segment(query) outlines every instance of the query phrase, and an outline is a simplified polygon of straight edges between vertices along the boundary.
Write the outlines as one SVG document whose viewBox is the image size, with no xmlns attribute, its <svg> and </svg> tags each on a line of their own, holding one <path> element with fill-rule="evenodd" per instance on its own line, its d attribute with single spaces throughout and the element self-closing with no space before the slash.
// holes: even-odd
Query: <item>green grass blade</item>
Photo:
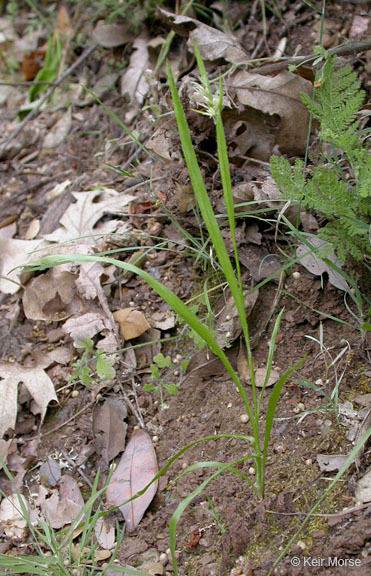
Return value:
<svg viewBox="0 0 371 576">
<path fill-rule="evenodd" d="M 301 367 L 305 360 L 305 355 L 292 367 L 286 370 L 281 376 L 275 385 L 270 395 L 267 406 L 265 423 L 263 452 L 261 465 L 262 467 L 262 485 L 264 485 L 265 468 L 268 445 L 276 407 L 283 386 L 292 373 L 296 370 Z"/>
<path fill-rule="evenodd" d="M 201 323 L 195 315 L 175 294 L 145 271 L 131 264 L 111 258 L 94 255 L 89 255 L 75 254 L 70 256 L 66 255 L 60 255 L 48 256 L 41 259 L 30 264 L 27 268 L 33 270 L 38 270 L 48 268 L 61 264 L 77 262 L 98 262 L 111 264 L 126 271 L 132 272 L 145 280 L 151 288 L 153 288 L 171 307 L 207 344 L 215 355 L 219 358 L 238 389 L 251 422 L 253 422 L 253 415 L 248 400 L 247 395 L 237 375 L 224 352 L 218 345 L 210 333 L 208 327 Z"/>
<path fill-rule="evenodd" d="M 184 112 L 169 65 L 168 70 L 169 84 L 183 153 L 188 170 L 194 192 L 200 211 L 208 231 L 220 265 L 229 287 L 238 313 L 248 349 L 248 356 L 251 356 L 249 345 L 248 330 L 244 304 L 242 295 L 217 222 L 217 221 L 210 202 L 196 157 Z M 254 390 L 254 376 L 252 372 L 251 381 Z"/>
<path fill-rule="evenodd" d="M 182 515 L 185 510 L 195 497 L 202 493 L 208 484 L 222 473 L 234 467 L 251 456 L 247 456 L 226 464 L 220 464 L 220 468 L 205 480 L 185 498 L 179 503 L 169 522 L 169 546 L 171 553 L 174 576 L 178 576 L 178 571 L 175 553 L 176 543 L 176 527 Z"/>
<path fill-rule="evenodd" d="M 139 140 L 136 136 L 122 121 L 111 109 L 104 104 L 96 94 L 84 85 L 81 85 L 83 89 L 91 95 L 95 100 L 111 117 L 124 131 L 138 146 L 142 151 L 146 153 L 147 156 L 152 157 L 151 153 L 149 151 Z"/>
</svg>

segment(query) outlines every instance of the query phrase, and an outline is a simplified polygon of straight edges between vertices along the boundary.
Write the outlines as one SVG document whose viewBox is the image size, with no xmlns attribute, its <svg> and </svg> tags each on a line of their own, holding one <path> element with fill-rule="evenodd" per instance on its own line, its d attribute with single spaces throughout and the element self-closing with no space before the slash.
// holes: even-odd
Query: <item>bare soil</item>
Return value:
<svg viewBox="0 0 371 576">
<path fill-rule="evenodd" d="M 321 280 L 297 263 L 260 288 L 257 302 L 249 318 L 255 368 L 265 367 L 272 326 L 279 311 L 284 308 L 275 351 L 274 368 L 281 373 L 305 356 L 304 365 L 286 383 L 278 404 L 268 452 L 265 499 L 260 503 L 247 483 L 232 473 L 220 474 L 188 507 L 177 528 L 178 572 L 183 576 L 266 576 L 281 551 L 328 485 L 336 471 L 320 471 L 316 455 L 348 454 L 357 438 L 353 433 L 363 422 L 339 414 L 336 407 L 323 408 L 325 391 L 335 389 L 334 372 L 315 339 L 322 338 L 334 357 L 346 350 L 336 363 L 337 376 L 342 375 L 338 403 L 350 402 L 357 413 L 367 408 L 370 372 L 368 351 L 370 346 L 355 317 L 358 313 L 349 297 L 344 303 L 344 292 L 330 285 L 326 273 Z M 15 475 L 24 473 L 23 486 L 36 484 L 34 466 L 50 456 L 66 460 L 70 473 L 79 481 L 84 495 L 90 492 L 85 480 L 92 482 L 99 467 L 102 471 L 101 482 L 107 477 L 107 467 L 95 450 L 91 416 L 95 405 L 110 396 L 123 398 L 123 391 L 136 403 L 155 446 L 159 467 L 184 446 L 204 436 L 225 433 L 248 433 L 238 392 L 218 360 L 204 350 L 198 351 L 191 339 L 184 337 L 161 344 L 163 353 L 191 359 L 176 396 L 165 395 L 165 407 L 154 393 L 141 390 L 147 380 L 152 352 L 143 360 L 143 365 L 130 370 L 128 351 L 119 354 L 115 381 L 98 392 L 78 383 L 65 389 L 72 367 L 55 365 L 47 370 L 56 388 L 60 406 L 51 407 L 40 430 L 27 402 L 20 406 L 14 437 L 15 451 L 9 465 Z M 39 236 L 53 231 L 72 200 L 71 191 L 83 191 L 94 185 L 105 185 L 123 193 L 151 173 L 153 188 L 142 186 L 135 191 L 139 214 L 145 210 L 152 218 L 130 218 L 130 224 L 140 243 L 141 233 L 154 231 L 172 246 L 181 235 L 171 220 L 155 204 L 156 195 L 168 213 L 192 235 L 199 235 L 200 224 L 192 213 L 180 211 L 176 187 L 190 184 L 182 162 L 149 162 L 139 153 L 133 168 L 130 159 L 136 148 L 98 104 L 94 103 L 73 112 L 71 132 L 57 149 L 45 150 L 36 138 L 35 144 L 27 145 L 37 131 L 47 131 L 51 119 L 47 108 L 23 130 L 20 150 L 1 159 L 0 222 L 17 222 L 16 238 L 23 238 L 32 219 L 41 221 Z M 369 466 L 369 447 L 365 447 L 356 463 L 350 467 L 300 533 L 300 538 L 273 572 L 282 576 L 295 574 L 337 576 L 354 572 L 362 576 L 370 573 L 371 507 L 360 506 L 354 496 L 355 484 Z M 235 439 L 219 439 L 195 445 L 171 466 L 160 482 L 159 491 L 136 530 L 124 536 L 118 556 L 119 563 L 139 566 L 150 559 L 156 561 L 168 548 L 168 522 L 178 503 L 211 474 L 209 468 L 200 468 L 171 481 L 194 461 L 231 462 L 249 453 L 249 445 Z M 60 322 L 30 321 L 24 316 L 20 292 L 14 295 L 1 295 L 0 339 L 1 360 L 27 363 L 36 349 L 44 352 L 62 345 L 73 347 L 71 339 L 62 332 Z M 258 281 L 256 271 L 266 255 L 274 255 L 282 265 L 292 249 L 281 231 L 276 240 L 272 224 L 242 217 L 237 219 L 240 256 L 246 287 L 253 287 Z M 268 10 L 267 49 L 263 42 L 255 57 L 263 57 L 273 52 L 283 34 L 287 35 L 287 53 L 310 54 L 315 41 L 315 14 L 303 3 L 278 2 L 283 16 L 279 19 Z M 147 269 L 184 299 L 201 292 L 203 283 L 211 273 L 180 249 L 178 254 L 159 250 Z M 189 120 L 200 154 L 202 169 L 215 207 L 221 199 L 221 188 L 215 160 L 215 145 L 211 122 L 190 115 Z M 112 284 L 108 300 L 111 311 L 134 304 L 148 315 L 163 309 L 161 300 L 136 277 L 121 285 L 118 279 Z M 355 16 L 366 12 L 364 3 L 336 1 L 329 6 L 326 22 L 326 47 L 339 44 L 348 34 Z M 267 174 L 266 167 L 248 160 L 241 164 L 231 164 L 233 182 L 257 181 Z M 254 50 L 262 31 L 259 13 L 245 20 L 246 50 Z M 348 261 L 346 271 L 357 276 L 361 291 L 367 293 L 370 279 L 364 267 Z M 90 74 L 107 63 L 108 51 L 99 50 L 83 64 Z M 18 102 L 1 107 L 3 129 L 14 128 Z M 111 91 L 104 96 L 105 105 L 120 115 L 122 109 L 119 92 Z M 48 199 L 48 192 L 69 177 L 72 185 L 56 199 Z M 246 240 L 246 226 L 255 223 L 262 241 L 260 245 Z M 111 171 L 103 161 L 135 171 L 135 180 Z M 135 124 L 147 141 L 152 130 L 145 117 L 138 117 Z M 227 351 L 232 365 L 236 366 L 240 344 L 239 337 Z M 2 536 L 1 546 L 15 553 L 22 544 Z M 367 76 L 363 58 L 351 59 L 363 80 Z M 108 155 L 98 156 L 108 139 L 119 138 Z M 135 414 L 129 410 L 128 434 L 139 424 Z M 249 460 L 239 470 L 254 480 Z M 342 567 L 341 562 L 360 560 L 358 568 Z M 164 338 L 178 335 L 178 328 L 161 331 Z M 261 422 L 263 426 L 269 388 L 263 398 Z M 9 482 L 2 476 L 0 487 L 6 492 L 10 490 Z M 341 559 L 338 566 L 330 566 L 328 559 Z M 228 247 L 228 227 L 222 225 Z M 170 561 L 165 567 L 166 573 L 173 573 Z M 300 558 L 300 566 L 293 565 L 294 556 Z M 305 379 L 317 388 L 303 386 Z M 180 148 L 174 133 L 174 148 Z M 240 2 L 232 7 L 242 10 Z"/>
</svg>

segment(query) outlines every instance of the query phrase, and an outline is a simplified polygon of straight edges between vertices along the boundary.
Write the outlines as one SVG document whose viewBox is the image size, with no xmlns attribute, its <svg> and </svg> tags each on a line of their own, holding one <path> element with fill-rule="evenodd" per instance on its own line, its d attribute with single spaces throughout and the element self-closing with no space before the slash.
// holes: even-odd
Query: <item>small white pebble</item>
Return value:
<svg viewBox="0 0 371 576">
<path fill-rule="evenodd" d="M 77 390 L 73 390 L 71 394 L 72 399 L 73 398 L 75 398 L 79 395 L 79 391 Z"/>
<path fill-rule="evenodd" d="M 304 411 L 305 410 L 305 406 L 304 403 L 298 403 L 298 405 L 297 405 L 300 410 L 300 411 Z"/>
<path fill-rule="evenodd" d="M 255 475 L 255 469 L 254 467 L 250 467 L 248 471 L 249 474 L 251 475 Z"/>
<path fill-rule="evenodd" d="M 247 414 L 242 414 L 240 417 L 240 421 L 243 423 L 247 423 L 249 420 L 249 418 Z"/>
<path fill-rule="evenodd" d="M 176 357 L 175 356 L 172 360 L 173 365 L 174 364 L 178 364 L 179 362 L 178 358 Z"/>
<path fill-rule="evenodd" d="M 227 405 L 227 408 L 231 408 L 233 405 L 230 401 Z"/>
<path fill-rule="evenodd" d="M 187 468 L 188 467 L 188 463 L 187 462 L 183 462 L 182 464 L 182 468 L 183 470 Z"/>
<path fill-rule="evenodd" d="M 173 376 L 179 376 L 179 371 L 177 370 L 176 371 L 175 370 L 173 374 L 175 375 Z"/>
<path fill-rule="evenodd" d="M 167 556 L 171 556 L 171 551 L 169 547 L 165 552 Z"/>
<path fill-rule="evenodd" d="M 311 467 L 313 463 L 312 459 L 310 458 L 305 461 L 305 465 L 308 467 Z"/>
<path fill-rule="evenodd" d="M 301 273 L 297 271 L 294 271 L 292 275 L 294 279 L 299 279 L 301 275 Z"/>
<path fill-rule="evenodd" d="M 178 360 L 182 360 L 182 358 L 183 358 L 181 354 L 177 354 L 176 357 Z"/>
<path fill-rule="evenodd" d="M 320 378 L 316 380 L 315 383 L 317 386 L 322 386 L 323 384 L 323 380 Z"/>
<path fill-rule="evenodd" d="M 168 561 L 168 557 L 166 553 L 161 553 L 159 557 L 160 563 L 164 565 L 166 565 Z"/>
<path fill-rule="evenodd" d="M 154 442 L 158 442 L 159 440 L 159 436 L 155 435 L 152 437 L 152 441 Z"/>
<path fill-rule="evenodd" d="M 229 315 L 227 315 L 225 319 L 227 320 L 225 321 L 227 321 L 231 320 L 231 316 Z"/>
<path fill-rule="evenodd" d="M 130 307 L 134 307 L 135 306 L 135 302 L 134 301 L 130 301 L 129 304 Z"/>
<path fill-rule="evenodd" d="M 67 567 L 68 566 L 69 566 L 71 562 L 70 559 L 64 559 L 63 564 L 63 565 Z"/>
</svg>

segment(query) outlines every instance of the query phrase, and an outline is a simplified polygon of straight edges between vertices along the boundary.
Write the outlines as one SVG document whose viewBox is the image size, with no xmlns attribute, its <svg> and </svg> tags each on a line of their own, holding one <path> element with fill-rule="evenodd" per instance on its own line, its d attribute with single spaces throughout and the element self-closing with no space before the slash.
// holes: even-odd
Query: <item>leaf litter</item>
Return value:
<svg viewBox="0 0 371 576">
<path fill-rule="evenodd" d="M 135 473 L 130 477 L 127 464 L 121 466 L 120 471 L 115 477 L 119 485 L 124 481 L 131 496 L 146 481 L 150 481 L 157 470 L 157 460 L 164 463 L 176 449 L 191 438 L 209 434 L 215 430 L 229 430 L 231 420 L 239 422 L 237 400 L 226 386 L 221 372 L 207 352 L 203 351 L 203 365 L 196 367 L 196 355 L 193 356 L 190 369 L 193 373 L 192 386 L 184 379 L 184 389 L 175 397 L 170 399 L 166 410 L 159 412 L 152 396 L 141 391 L 137 384 L 139 379 L 144 382 L 153 358 L 161 351 L 167 352 L 159 340 L 173 335 L 176 319 L 150 295 L 134 276 L 128 276 L 123 279 L 99 265 L 68 266 L 28 278 L 17 269 L 11 278 L 17 283 L 5 279 L 9 270 L 18 264 L 24 263 L 26 253 L 51 244 L 54 250 L 62 253 L 66 251 L 90 253 L 107 248 L 114 236 L 106 236 L 114 233 L 121 246 L 141 249 L 149 241 L 146 235 L 150 230 L 150 223 L 162 228 L 163 221 L 156 220 L 156 207 L 151 194 L 142 193 L 138 204 L 140 213 L 127 220 L 124 215 L 129 212 L 128 207 L 135 197 L 130 190 L 130 178 L 112 174 L 105 170 L 104 162 L 95 158 L 91 151 L 100 152 L 104 161 L 110 153 L 109 146 L 103 155 L 88 136 L 89 153 L 84 157 L 85 143 L 79 137 L 76 127 L 86 122 L 89 130 L 89 114 L 95 117 L 90 129 L 96 125 L 97 109 L 93 98 L 89 99 L 90 111 L 84 108 L 71 115 L 68 107 L 54 115 L 49 127 L 61 117 L 66 124 L 57 148 L 62 152 L 79 158 L 79 170 L 89 173 L 81 188 L 74 184 L 75 175 L 67 185 L 73 189 L 73 203 L 61 214 L 60 223 L 43 235 L 32 222 L 37 222 L 42 212 L 40 205 L 49 203 L 52 199 L 45 200 L 58 182 L 63 186 L 62 178 L 55 177 L 52 189 L 43 188 L 32 204 L 25 197 L 25 208 L 21 218 L 14 212 L 16 227 L 10 230 L 1 251 L 2 264 L 0 283 L 1 291 L 16 300 L 6 300 L 7 314 L 16 301 L 27 319 L 17 313 L 14 317 L 11 333 L 23 328 L 21 323 L 33 324 L 35 348 L 40 348 L 36 366 L 31 368 L 25 363 L 18 343 L 14 346 L 16 361 L 8 362 L 15 371 L 10 378 L 8 372 L 0 383 L 13 381 L 12 394 L 19 387 L 19 394 L 15 401 L 21 400 L 21 416 L 30 408 L 44 418 L 48 402 L 41 405 L 40 391 L 34 390 L 36 398 L 31 397 L 22 378 L 31 377 L 27 370 L 39 370 L 38 374 L 41 379 L 48 376 L 50 389 L 56 395 L 54 387 L 66 388 L 66 380 L 52 382 L 48 374 L 57 374 L 41 359 L 46 349 L 40 344 L 51 329 L 58 331 L 62 339 L 72 348 L 71 338 L 76 343 L 82 335 L 87 335 L 94 340 L 95 350 L 103 347 L 110 352 L 116 352 L 122 346 L 117 337 L 117 325 L 112 316 L 112 310 L 128 310 L 128 317 L 137 312 L 134 327 L 141 326 L 142 335 L 136 334 L 129 341 L 134 347 L 129 346 L 121 356 L 114 356 L 120 363 L 120 371 L 116 371 L 116 379 L 106 387 L 93 390 L 95 396 L 114 392 L 115 397 L 108 400 L 120 400 L 123 388 L 131 405 L 129 413 L 125 413 L 123 404 L 111 404 L 106 399 L 91 412 L 85 414 L 86 420 L 76 416 L 76 430 L 82 431 L 83 441 L 74 433 L 70 438 L 57 435 L 56 440 L 89 455 L 102 470 L 118 454 L 124 450 L 123 459 L 130 462 Z M 311 90 L 311 82 L 289 72 L 281 72 L 272 76 L 265 76 L 258 71 L 238 70 L 226 76 L 225 81 L 228 86 L 228 91 L 223 100 L 223 115 L 230 152 L 234 181 L 234 200 L 236 204 L 248 203 L 235 209 L 241 215 L 245 211 L 262 209 L 261 216 L 270 218 L 281 208 L 282 204 L 264 166 L 258 172 L 255 165 L 248 158 L 266 161 L 272 152 L 282 151 L 291 154 L 301 154 L 305 147 L 304 136 L 308 120 L 301 105 L 298 92 Z M 141 156 L 128 140 L 117 138 L 109 162 L 132 172 L 140 179 L 142 173 L 146 178 L 151 172 L 151 178 L 166 175 L 157 191 L 157 197 L 168 210 L 174 197 L 176 205 L 175 211 L 181 225 L 195 237 L 199 234 L 199 226 L 194 215 L 194 199 L 187 189 L 188 184 L 184 172 L 174 124 L 172 117 L 156 120 L 157 111 L 164 113 L 169 112 L 169 104 L 160 84 L 154 80 L 155 75 L 144 70 L 153 66 L 152 56 L 162 43 L 166 34 L 162 34 L 154 45 L 143 35 L 137 39 L 137 46 L 132 46 L 136 36 L 126 35 L 123 28 L 115 30 L 116 38 L 106 22 L 99 25 L 106 35 L 92 37 L 104 47 L 106 56 L 114 45 L 116 51 L 121 44 L 130 66 L 120 73 L 123 89 L 132 106 L 126 119 L 130 123 L 135 116 L 137 124 L 130 129 L 137 129 L 143 142 L 149 137 L 153 148 L 165 161 L 162 166 Z M 184 40 L 177 34 L 177 41 L 170 49 L 169 56 L 177 70 L 176 77 L 191 65 L 193 54 L 193 40 L 197 41 L 211 73 L 219 69 L 219 64 L 227 62 L 238 64 L 250 58 L 256 31 L 246 19 L 246 35 L 239 26 L 237 13 L 233 6 L 229 17 L 236 17 L 234 31 L 226 33 L 200 22 L 194 12 L 191 17 L 165 14 L 165 21 L 170 22 L 176 32 L 182 32 Z M 277 435 L 280 445 L 276 442 L 270 466 L 273 482 L 277 472 L 284 476 L 285 470 L 274 454 L 286 449 L 290 472 L 289 482 L 294 475 L 304 475 L 311 481 L 312 469 L 302 470 L 305 458 L 312 459 L 313 455 L 328 451 L 321 412 L 305 416 L 298 426 L 290 420 L 292 408 L 301 400 L 316 410 L 316 396 L 305 391 L 301 399 L 302 390 L 291 381 L 287 387 L 281 407 L 283 422 L 277 424 Z M 227 528 L 226 535 L 221 538 L 214 526 L 209 529 L 210 515 L 200 506 L 185 521 L 184 530 L 195 531 L 195 523 L 201 527 L 203 536 L 195 551 L 198 556 L 205 559 L 204 565 L 198 564 L 195 570 L 201 574 L 209 574 L 214 570 L 213 560 L 222 549 L 222 564 L 226 565 L 228 555 L 223 552 L 232 541 L 234 551 L 242 544 L 241 550 L 245 550 L 244 529 L 238 510 L 229 510 L 243 498 L 241 487 L 231 479 L 212 488 L 216 512 Z M 1 439 L 0 450 L 6 459 L 12 449 L 12 459 L 8 462 L 17 473 L 18 488 L 22 483 L 24 474 L 29 466 L 26 453 L 43 452 L 45 465 L 41 466 L 40 506 L 46 510 L 46 501 L 51 500 L 52 504 L 47 511 L 55 525 L 61 524 L 79 512 L 82 501 L 75 486 L 66 480 L 65 492 L 61 493 L 57 485 L 52 484 L 58 476 L 57 470 L 51 471 L 53 459 L 48 460 L 53 443 L 49 443 L 46 436 L 41 447 L 36 447 L 28 434 L 20 432 L 14 437 Z M 151 517 L 145 513 L 150 503 L 140 497 L 128 504 L 125 510 L 128 531 L 122 545 L 122 559 L 126 566 L 129 556 L 131 565 L 134 561 L 130 553 L 139 537 L 144 548 L 136 557 L 137 565 L 142 565 L 146 546 L 150 546 L 152 532 L 158 535 L 156 546 L 164 554 L 168 545 L 165 537 L 167 512 L 161 502 L 163 498 L 171 503 L 189 493 L 195 486 L 183 476 L 175 490 L 166 491 L 160 481 L 159 492 L 151 507 L 154 513 Z M 272 275 L 280 268 L 282 261 L 274 249 L 273 235 L 261 220 L 245 216 L 243 222 L 238 215 L 239 253 L 242 267 L 258 282 Z M 284 295 L 281 299 L 287 310 L 288 320 L 278 335 L 277 369 L 272 370 L 272 377 L 278 378 L 281 372 L 302 354 L 303 348 L 308 351 L 304 337 L 307 332 L 314 334 L 318 326 L 318 318 L 313 311 L 300 304 L 293 306 L 288 296 Z M 334 306 L 342 318 L 350 320 L 343 311 L 341 299 L 333 288 L 329 291 L 326 285 L 322 287 L 313 275 L 314 264 L 308 266 L 309 274 L 304 269 L 299 282 L 288 274 L 285 289 L 314 308 L 331 315 Z M 220 197 L 220 182 L 213 156 L 213 134 L 211 125 L 201 121 L 188 110 L 192 133 L 202 158 L 202 168 L 208 180 L 210 195 L 221 213 L 226 212 Z M 181 264 L 168 255 L 161 261 L 161 249 L 153 250 L 154 261 L 147 252 L 143 265 L 173 288 L 187 294 L 187 276 L 183 276 L 186 267 L 192 270 L 193 262 L 187 259 Z M 236 364 L 242 378 L 248 380 L 249 375 L 238 353 L 240 326 L 233 324 L 233 310 L 225 308 L 214 326 L 232 363 Z M 248 305 L 249 323 L 253 336 L 260 319 L 271 310 L 277 288 L 277 279 L 254 291 L 256 298 L 251 310 Z M 101 80 L 102 90 L 98 95 L 110 102 L 111 93 L 120 93 L 113 81 L 106 82 L 110 72 L 102 60 L 99 75 L 91 74 L 91 86 L 97 86 Z M 267 336 L 258 328 L 258 339 L 253 338 L 253 344 L 256 348 L 257 367 L 254 367 L 256 378 L 260 372 L 264 381 Z M 96 535 L 99 544 L 108 551 L 112 548 L 112 528 L 102 520 L 102 527 L 98 524 Z M 33 137 L 23 142 L 24 150 L 36 152 L 36 162 L 45 162 L 35 148 L 37 138 L 43 147 L 42 138 L 35 132 Z M 155 441 L 143 431 L 133 430 L 138 421 L 135 412 L 140 413 Z M 71 389 L 67 387 L 67 396 L 57 391 L 61 404 L 61 414 L 71 401 Z M 18 166 L 21 159 L 21 146 L 17 145 L 9 155 Z M 356 361 L 360 361 L 359 344 L 349 333 L 346 337 L 350 338 Z M 195 78 L 183 78 L 181 90 L 191 92 L 191 83 Z M 228 445 L 223 449 L 231 458 L 237 456 L 238 448 Z M 326 328 L 335 340 L 339 337 L 337 327 L 332 327 L 326 320 Z M 180 236 L 168 235 L 168 247 L 173 250 Z M 214 460 L 221 457 L 209 447 L 205 455 L 207 459 Z M 54 168 L 58 163 L 54 155 L 53 148 L 49 148 L 48 155 Z M 284 443 L 294 439 L 297 447 L 296 454 Z M 327 273 L 331 284 L 333 268 L 321 269 L 320 274 Z M 219 8 L 215 4 L 210 8 L 216 23 Z M 137 166 L 130 165 L 131 154 L 140 159 Z M 298 427 L 307 439 L 307 444 L 298 438 Z M 148 471 L 140 456 L 142 450 L 150 470 Z M 71 121 L 74 137 L 66 136 Z M 287 528 L 282 517 L 279 521 L 282 532 Z M 161 570 L 156 557 L 152 569 Z M 74 247 L 67 245 L 76 238 L 80 238 Z M 313 437 L 319 440 L 310 446 L 308 439 Z M 74 548 L 74 554 L 81 552 L 78 543 Z M 127 431 L 129 440 L 125 450 L 125 436 Z M 239 530 L 233 531 L 234 521 L 239 525 Z M 141 112 L 142 102 L 150 105 Z M 88 100 L 80 99 L 80 105 L 85 106 Z M 15 429 L 22 430 L 19 418 Z M 141 212 L 154 219 L 143 219 Z M 80 383 L 73 390 L 81 393 Z M 316 463 L 312 470 L 318 475 L 318 468 Z M 68 370 L 71 360 L 65 356 Z M 14 429 L 16 416 L 9 427 Z M 143 101 L 149 85 L 151 91 Z M 131 58 L 127 57 L 128 46 L 131 51 Z M 243 189 L 248 191 L 244 197 L 240 193 Z M 45 124 L 46 112 L 40 119 Z M 146 203 L 149 207 L 146 211 L 141 209 Z M 180 360 L 175 356 L 174 368 Z M 333 282 L 334 287 L 342 289 L 340 285 Z M 135 531 L 132 536 L 130 531 L 135 524 Z M 101 129 L 106 130 L 108 126 L 103 123 Z M 337 445 L 333 444 L 332 451 L 336 452 Z M 64 507 L 63 498 L 70 503 Z M 226 240 L 228 244 L 228 233 L 224 230 Z M 89 76 L 84 68 L 84 79 Z M 186 553 L 182 550 L 181 563 Z M 31 425 L 38 420 L 30 418 Z M 215 548 L 214 542 L 218 542 L 220 547 Z M 154 451 L 153 443 L 156 447 L 157 459 Z M 325 459 L 330 457 L 326 454 L 321 454 Z M 250 527 L 254 525 L 253 514 Z M 88 189 L 93 184 L 97 189 Z M 189 248 L 188 240 L 183 243 Z M 342 445 L 341 452 L 347 453 Z M 129 444 L 135 439 L 135 446 Z M 63 321 L 63 331 L 59 330 Z M 22 298 L 21 306 L 18 292 Z M 130 77 L 124 75 L 130 71 Z M 149 118 L 149 127 L 145 126 Z"/>
</svg>

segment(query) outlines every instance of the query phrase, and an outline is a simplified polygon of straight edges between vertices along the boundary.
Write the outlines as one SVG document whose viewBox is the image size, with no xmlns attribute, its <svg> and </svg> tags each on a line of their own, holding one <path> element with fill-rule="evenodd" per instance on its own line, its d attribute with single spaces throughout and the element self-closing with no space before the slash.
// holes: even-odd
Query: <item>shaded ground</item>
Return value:
<svg viewBox="0 0 371 576">
<path fill-rule="evenodd" d="M 181 520 L 176 534 L 180 575 L 266 575 L 279 554 L 336 473 L 332 470 L 320 470 L 316 455 L 348 454 L 364 428 L 369 406 L 369 344 L 356 318 L 360 313 L 344 293 L 329 283 L 326 274 L 322 280 L 297 264 L 260 288 L 258 299 L 249 318 L 255 368 L 265 367 L 270 335 L 279 310 L 284 307 L 273 366 L 280 374 L 306 354 L 304 366 L 287 382 L 278 404 L 267 461 L 265 501 L 259 503 L 246 483 L 233 474 L 222 474 L 207 487 L 207 491 L 194 499 Z M 163 237 L 164 243 L 151 253 L 144 265 L 149 272 L 185 300 L 201 292 L 204 281 L 214 273 L 210 264 L 196 261 L 174 220 L 195 239 L 204 233 L 198 215 L 183 207 L 188 183 L 173 122 L 169 121 L 167 138 L 171 145 L 172 160 L 148 159 L 98 103 L 91 102 L 83 107 L 73 107 L 70 132 L 56 148 L 44 148 L 43 137 L 61 114 L 46 108 L 16 137 L 12 151 L 8 147 L 1 158 L 0 227 L 16 223 L 15 238 L 24 239 L 31 222 L 38 219 L 40 227 L 34 239 L 54 232 L 73 199 L 72 193 L 103 186 L 134 195 L 129 214 L 107 209 L 100 221 L 121 220 L 129 225 L 129 236 L 106 237 L 99 248 L 156 246 Z M 138 425 L 138 412 L 153 440 L 160 468 L 181 447 L 204 436 L 222 433 L 247 433 L 239 395 L 218 361 L 196 348 L 192 340 L 170 325 L 147 339 L 165 341 L 134 351 L 127 345 L 117 356 L 115 379 L 104 388 L 90 390 L 79 381 L 66 387 L 73 362 L 49 364 L 48 373 L 55 385 L 60 405 L 50 409 L 39 432 L 39 420 L 30 411 L 30 399 L 20 399 L 16 429 L 5 439 L 15 438 L 8 463 L 19 482 L 31 488 L 39 482 L 33 466 L 53 455 L 57 460 L 64 461 L 86 494 L 99 466 L 104 480 L 108 468 L 95 448 L 92 421 L 93 407 L 108 397 L 130 398 L 136 409 L 128 415 L 128 434 Z M 300 539 L 276 569 L 276 574 L 350 574 L 349 566 L 328 566 L 327 558 L 361 561 L 356 574 L 370 573 L 370 506 L 360 505 L 353 494 L 357 480 L 367 471 L 367 446 L 356 464 L 351 466 L 300 534 Z M 194 461 L 233 461 L 248 453 L 250 447 L 235 439 L 222 439 L 195 446 L 176 461 L 161 480 L 158 493 L 136 531 L 124 537 L 118 556 L 122 565 L 140 566 L 144 561 L 158 561 L 169 547 L 167 527 L 176 506 L 210 474 L 202 467 L 166 485 Z M 65 309 L 56 301 L 51 322 L 26 318 L 20 293 L 1 295 L 0 341 L 1 359 L 30 366 L 36 351 L 42 355 L 64 345 L 76 354 L 71 338 L 63 331 L 55 313 Z M 283 35 L 287 36 L 287 54 L 310 54 L 316 39 L 315 14 L 301 3 L 282 2 L 282 19 L 268 12 L 266 45 L 261 39 L 260 15 L 251 11 L 239 33 L 247 51 L 255 51 L 254 58 L 271 55 Z M 285 263 L 290 247 L 282 233 L 275 241 L 274 211 L 267 209 L 266 220 L 242 217 L 237 220 L 239 253 L 246 287 L 252 287 Z M 110 311 L 133 306 L 150 319 L 158 312 L 163 320 L 168 312 L 161 300 L 141 280 L 116 275 L 105 290 Z M 217 171 L 215 137 L 211 122 L 191 112 L 188 116 L 207 186 L 217 212 L 222 213 L 220 176 Z M 176 396 L 165 395 L 165 407 L 154 393 L 142 391 L 153 356 L 160 351 L 178 360 L 191 359 Z M 325 48 L 339 44 L 349 36 L 355 17 L 368 15 L 362 3 L 336 2 L 328 9 Z M 112 54 L 99 47 L 86 61 L 74 81 L 84 73 L 93 88 L 97 78 L 113 66 L 112 59 L 128 58 L 127 52 L 116 47 Z M 231 165 L 233 184 L 260 183 L 269 176 L 266 163 L 239 157 Z M 18 87 L 2 106 L 3 137 L 11 135 L 23 92 Z M 155 124 L 147 112 L 136 116 L 130 128 L 137 130 L 144 145 L 164 121 Z M 339 403 L 352 402 L 351 416 L 333 406 L 322 409 L 325 394 L 339 383 Z M 123 103 L 117 84 L 102 96 L 105 105 L 120 116 Z M 370 279 L 363 268 L 349 263 L 347 271 L 357 275 L 361 291 L 367 293 Z M 368 60 L 356 56 L 351 60 L 364 80 L 367 75 Z M 21 543 L 2 534 L 2 549 L 16 550 Z M 227 354 L 236 367 L 240 343 L 237 337 Z M 334 367 L 317 342 L 323 333 L 323 343 L 337 360 Z M 110 170 L 107 163 L 135 173 L 133 178 Z M 164 110 L 169 104 L 168 95 L 162 91 L 156 103 Z M 68 179 L 66 190 L 51 197 L 50 191 Z M 211 303 L 215 311 L 223 305 L 220 291 Z M 240 470 L 253 479 L 250 462 L 245 462 Z M 303 559 L 308 557 L 326 560 L 321 566 Z M 161 559 L 167 573 L 172 574 L 171 563 Z M 226 242 L 230 246 L 227 224 L 222 224 Z M 291 564 L 293 556 L 301 558 L 300 568 Z M 9 483 L 2 477 L 2 490 L 9 492 Z M 264 393 L 262 423 L 268 398 Z M 243 12 L 241 2 L 230 7 Z M 305 379 L 316 386 L 301 386 Z M 174 49 L 183 46 L 178 37 Z M 207 314 L 203 303 L 199 314 Z M 261 272 L 264 261 L 269 271 Z"/>
</svg>

